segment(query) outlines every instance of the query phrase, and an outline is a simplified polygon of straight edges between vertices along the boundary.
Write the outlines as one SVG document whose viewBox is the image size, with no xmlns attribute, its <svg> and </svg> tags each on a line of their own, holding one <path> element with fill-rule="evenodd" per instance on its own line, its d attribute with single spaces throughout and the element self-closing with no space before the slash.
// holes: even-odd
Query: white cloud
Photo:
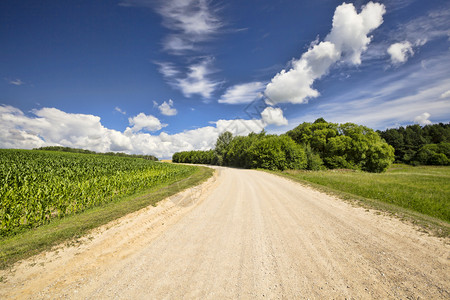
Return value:
<svg viewBox="0 0 450 300">
<path fill-rule="evenodd" d="M 234 104 L 238 104 L 249 103 L 258 98 L 261 97 L 261 93 L 264 88 L 264 84 L 261 82 L 249 82 L 251 83 L 240 84 L 229 87 L 218 101 L 219 103 Z"/>
<path fill-rule="evenodd" d="M 207 58 L 199 63 L 189 66 L 189 71 L 186 77 L 180 78 L 175 79 L 175 82 L 171 82 L 174 86 L 181 90 L 186 97 L 190 97 L 195 94 L 200 95 L 205 98 L 210 98 L 212 93 L 213 93 L 219 83 L 206 77 L 214 72 L 211 68 L 211 58 Z"/>
<path fill-rule="evenodd" d="M 277 126 L 283 126 L 288 125 L 288 121 L 283 115 L 283 111 L 279 108 L 268 107 L 263 110 L 261 114 L 262 120 L 265 124 L 269 125 L 273 124 Z"/>
<path fill-rule="evenodd" d="M 28 149 L 45 146 L 56 145 L 93 150 L 98 152 L 121 151 L 138 154 L 151 154 L 161 158 L 169 157 L 175 152 L 189 150 L 205 150 L 213 148 L 219 134 L 225 131 L 229 131 L 236 135 L 246 135 L 252 132 L 260 132 L 266 125 L 260 120 L 220 120 L 213 122 L 211 126 L 207 126 L 174 134 L 169 134 L 162 132 L 158 135 L 154 135 L 140 131 L 142 129 L 152 130 L 164 126 L 155 118 L 142 113 L 129 120 L 132 127 L 128 127 L 122 132 L 106 128 L 101 124 L 100 117 L 91 115 L 66 113 L 55 108 L 44 108 L 32 111 L 33 116 L 27 116 L 20 110 L 11 106 L 0 106 L 0 148 L 17 148 Z"/>
<path fill-rule="evenodd" d="M 217 10 L 211 5 L 211 1 L 207 0 L 122 0 L 118 5 L 126 7 L 142 7 L 151 8 L 161 15 L 163 20 L 162 25 L 173 31 L 163 39 L 163 49 L 171 54 L 178 55 L 183 55 L 187 53 L 193 54 L 199 50 L 198 44 L 209 40 L 219 31 L 223 24 L 217 16 Z M 219 83 L 207 77 L 213 72 L 211 67 L 212 55 L 197 63 L 192 64 L 187 67 L 187 73 L 183 75 L 183 68 L 175 66 L 173 63 L 163 62 L 155 62 L 159 67 L 159 71 L 165 78 L 170 85 L 180 90 L 187 97 L 194 95 L 200 95 L 204 98 L 210 98 Z"/>
<path fill-rule="evenodd" d="M 430 41 L 440 38 L 450 38 L 450 7 L 448 4 L 444 4 L 445 0 L 442 6 L 438 9 L 431 11 L 420 17 L 414 18 L 409 22 L 401 25 L 392 32 L 392 36 L 397 40 L 405 40 L 414 41 L 415 46 L 420 46 Z"/>
<path fill-rule="evenodd" d="M 331 66 L 340 60 L 357 65 L 361 63 L 361 53 L 366 50 L 372 38 L 367 35 L 382 24 L 385 11 L 384 5 L 376 3 L 370 2 L 367 5 L 363 6 L 362 11 L 358 14 L 353 4 L 343 4 L 337 7 L 333 19 L 333 25 L 332 29 L 323 42 L 315 43 L 297 60 L 293 60 L 291 69 L 287 71 L 283 70 L 274 77 L 266 87 L 265 94 L 273 104 L 287 102 L 298 104 L 307 102 L 309 98 L 314 98 L 319 96 L 319 92 L 312 88 L 314 81 L 320 78 L 327 73 Z"/>
<path fill-rule="evenodd" d="M 8 80 L 9 84 L 10 84 L 18 86 L 25 84 L 21 79 L 16 79 L 14 80 Z"/>
<path fill-rule="evenodd" d="M 424 112 L 424 113 L 414 118 L 414 122 L 419 124 L 420 125 L 424 126 L 425 125 L 429 125 L 433 123 L 429 120 L 429 119 L 431 115 L 427 112 Z"/>
<path fill-rule="evenodd" d="M 116 111 L 124 115 L 126 115 L 126 112 L 121 109 L 120 108 L 116 106 L 115 108 L 115 112 Z"/>
<path fill-rule="evenodd" d="M 5 148 L 22 148 L 27 149 L 49 145 L 60 145 L 71 147 L 89 149 L 104 152 L 112 150 L 116 151 L 123 150 L 131 150 L 124 141 L 124 137 L 120 136 L 118 131 L 107 129 L 101 125 L 99 117 L 91 115 L 79 114 L 69 114 L 54 108 L 44 108 L 32 111 L 35 117 L 28 117 L 20 110 L 11 106 L 0 106 L 0 127 L 3 129 L 0 133 L 0 147 Z"/>
<path fill-rule="evenodd" d="M 211 67 L 213 58 L 207 57 L 193 64 L 188 67 L 188 73 L 184 77 L 179 75 L 182 73 L 170 63 L 160 63 L 162 62 L 155 63 L 160 66 L 159 70 L 166 79 L 169 84 L 182 92 L 186 97 L 190 97 L 195 94 L 200 95 L 204 98 L 210 98 L 212 93 L 214 92 L 219 83 L 208 78 L 208 76 L 215 72 Z"/>
<path fill-rule="evenodd" d="M 411 43 L 407 41 L 403 41 L 405 42 L 396 43 L 392 44 L 387 50 L 387 51 L 391 57 L 391 59 L 392 63 L 397 64 L 406 62 L 408 58 L 414 54 Z"/>
<path fill-rule="evenodd" d="M 423 69 L 420 62 L 416 62 L 402 69 L 374 80 L 362 86 L 358 85 L 351 86 L 343 92 L 334 94 L 324 99 L 316 106 L 304 107 L 296 119 L 290 119 L 289 123 L 293 125 L 306 121 L 313 121 L 322 116 L 328 121 L 344 123 L 349 122 L 360 124 L 376 129 L 384 130 L 385 128 L 411 124 L 415 117 L 427 112 L 433 116 L 433 122 L 448 122 L 450 115 L 450 103 L 449 98 L 440 97 L 447 92 L 450 85 L 448 74 L 450 66 L 450 57 L 444 55 L 432 58 L 427 61 L 427 68 Z M 288 126 L 287 130 L 292 129 Z"/>
<path fill-rule="evenodd" d="M 168 78 L 176 76 L 180 73 L 180 71 L 176 69 L 176 68 L 172 63 L 166 62 L 154 62 L 159 66 L 159 70 L 161 74 L 163 74 L 164 77 L 168 77 Z"/>
<path fill-rule="evenodd" d="M 340 55 L 336 50 L 334 44 L 327 42 L 323 42 L 312 47 L 298 60 L 292 62 L 292 68 L 288 71 L 283 70 L 274 77 L 266 87 L 265 94 L 270 100 L 272 104 L 287 102 L 298 104 L 307 102 L 309 98 L 313 98 L 319 95 L 318 91 L 312 88 L 313 82 L 324 74 L 333 63 L 337 61 Z"/>
<path fill-rule="evenodd" d="M 170 98 L 168 102 L 164 101 L 162 104 L 158 106 L 158 108 L 163 115 L 169 116 L 173 116 L 177 114 L 177 110 L 174 108 L 173 107 L 174 104 L 172 100 Z"/>
<path fill-rule="evenodd" d="M 447 90 L 447 91 L 441 94 L 440 97 L 442 99 L 449 98 L 450 96 L 450 90 Z"/>
<path fill-rule="evenodd" d="M 361 12 L 358 14 L 353 4 L 343 4 L 337 7 L 334 14 L 332 29 L 331 31 L 325 40 L 329 41 L 335 45 L 337 50 L 341 53 L 344 59 L 355 65 L 361 64 L 360 54 L 367 49 L 367 45 L 370 43 L 371 39 L 368 35 L 369 33 L 380 26 L 383 22 L 383 16 L 385 12 L 385 6 L 378 3 L 369 2 L 368 4 L 363 7 Z"/>
<path fill-rule="evenodd" d="M 182 1 L 178 0 L 167 0 L 160 3 L 162 3 L 157 10 L 163 17 L 163 25 L 170 29 L 174 30 L 178 34 L 170 35 L 165 41 L 164 48 L 167 50 L 173 50 L 176 52 L 187 50 L 192 50 L 194 42 L 204 41 L 217 31 L 222 25 L 222 24 L 208 5 L 210 1 L 202 0 L 186 0 Z"/>
<path fill-rule="evenodd" d="M 162 0 L 158 1 L 152 0 L 124 0 L 118 5 L 128 7 L 145 7 L 154 9 L 163 17 L 163 26 L 175 32 L 164 39 L 164 49 L 174 54 L 182 54 L 188 50 L 195 50 L 195 44 L 206 41 L 220 29 L 223 25 L 217 16 L 215 10 L 209 5 L 211 1 L 205 0 Z"/>
<path fill-rule="evenodd" d="M 134 117 L 131 117 L 128 119 L 131 126 L 131 131 L 136 132 L 143 130 L 152 131 L 156 131 L 162 129 L 162 128 L 167 126 L 167 124 L 162 124 L 159 119 L 151 115 L 146 115 L 143 113 L 141 113 Z"/>
</svg>

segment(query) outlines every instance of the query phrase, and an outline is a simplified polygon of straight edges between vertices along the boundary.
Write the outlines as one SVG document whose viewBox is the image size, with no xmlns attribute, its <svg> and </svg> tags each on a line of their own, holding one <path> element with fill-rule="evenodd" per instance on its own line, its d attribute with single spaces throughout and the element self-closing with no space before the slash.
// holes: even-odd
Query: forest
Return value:
<svg viewBox="0 0 450 300">
<path fill-rule="evenodd" d="M 440 123 L 436 124 L 423 126 L 417 125 L 388 129 L 384 131 L 378 131 L 381 137 L 395 149 L 395 162 L 404 163 L 414 165 L 450 165 L 450 123 L 445 124 Z"/>
</svg>

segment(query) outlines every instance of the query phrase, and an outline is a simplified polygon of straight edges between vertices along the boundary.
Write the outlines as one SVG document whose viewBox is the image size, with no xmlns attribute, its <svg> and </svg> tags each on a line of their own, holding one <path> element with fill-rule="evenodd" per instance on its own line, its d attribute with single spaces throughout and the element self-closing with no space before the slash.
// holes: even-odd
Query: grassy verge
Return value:
<svg viewBox="0 0 450 300">
<path fill-rule="evenodd" d="M 90 230 L 100 226 L 125 215 L 150 205 L 156 205 L 156 203 L 189 187 L 197 185 L 211 177 L 215 170 L 205 167 L 198 167 L 198 169 L 190 176 L 181 180 L 174 180 L 168 183 L 156 186 L 149 190 L 130 196 L 120 198 L 103 206 L 93 208 L 81 213 L 53 221 L 49 224 L 22 233 L 15 236 L 0 239 L 0 268 L 4 269 L 10 266 L 17 261 L 31 256 L 48 249 L 62 242 L 79 238 Z"/>
<path fill-rule="evenodd" d="M 445 237 L 450 237 L 450 183 L 450 167 L 442 167 L 426 166 L 414 167 L 406 165 L 393 165 L 387 172 L 378 174 L 344 170 L 310 171 L 297 171 L 273 172 L 276 174 L 281 175 L 311 186 L 327 193 L 333 194 L 345 200 L 351 201 L 368 208 L 372 208 L 390 213 L 419 225 L 423 229 L 438 236 Z"/>
</svg>

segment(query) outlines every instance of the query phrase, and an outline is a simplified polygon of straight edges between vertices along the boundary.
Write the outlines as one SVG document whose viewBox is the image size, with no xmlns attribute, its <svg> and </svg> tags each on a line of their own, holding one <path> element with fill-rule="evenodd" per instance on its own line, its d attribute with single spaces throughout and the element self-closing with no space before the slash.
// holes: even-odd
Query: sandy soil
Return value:
<svg viewBox="0 0 450 300">
<path fill-rule="evenodd" d="M 353 298 L 450 299 L 450 247 L 447 241 L 429 236 L 398 220 L 357 207 L 283 178 L 259 171 L 219 168 L 215 176 L 203 185 L 186 191 L 162 202 L 156 207 L 146 208 L 98 229 L 78 243 L 69 246 L 63 245 L 54 250 L 16 264 L 12 271 L 2 271 L 3 281 L 0 285 L 0 298 L 136 299 L 232 299 L 267 298 L 309 299 Z"/>
</svg>

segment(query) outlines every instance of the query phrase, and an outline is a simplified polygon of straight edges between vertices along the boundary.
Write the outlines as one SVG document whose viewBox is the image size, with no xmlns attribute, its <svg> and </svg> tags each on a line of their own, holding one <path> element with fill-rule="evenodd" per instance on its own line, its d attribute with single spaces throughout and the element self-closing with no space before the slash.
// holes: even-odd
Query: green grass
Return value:
<svg viewBox="0 0 450 300">
<path fill-rule="evenodd" d="M 426 222 L 436 224 L 448 235 L 450 216 L 450 167 L 426 166 L 415 167 L 396 164 L 385 172 L 380 174 L 346 170 L 308 171 L 284 171 L 283 175 L 301 182 L 320 188 L 325 191 L 335 193 L 347 199 L 354 199 L 359 200 L 375 208 L 411 216 Z"/>
<path fill-rule="evenodd" d="M 177 177 L 152 186 L 152 187 L 134 194 L 115 198 L 111 201 L 100 206 L 92 208 L 76 214 L 70 215 L 60 219 L 54 219 L 48 224 L 21 232 L 13 236 L 0 237 L 0 268 L 3 269 L 8 267 L 17 261 L 34 255 L 48 249 L 65 241 L 73 241 L 85 234 L 90 230 L 130 213 L 151 205 L 155 205 L 159 201 L 192 186 L 197 185 L 211 177 L 214 171 L 210 168 L 189 166 L 195 170 L 183 178 Z"/>
</svg>

